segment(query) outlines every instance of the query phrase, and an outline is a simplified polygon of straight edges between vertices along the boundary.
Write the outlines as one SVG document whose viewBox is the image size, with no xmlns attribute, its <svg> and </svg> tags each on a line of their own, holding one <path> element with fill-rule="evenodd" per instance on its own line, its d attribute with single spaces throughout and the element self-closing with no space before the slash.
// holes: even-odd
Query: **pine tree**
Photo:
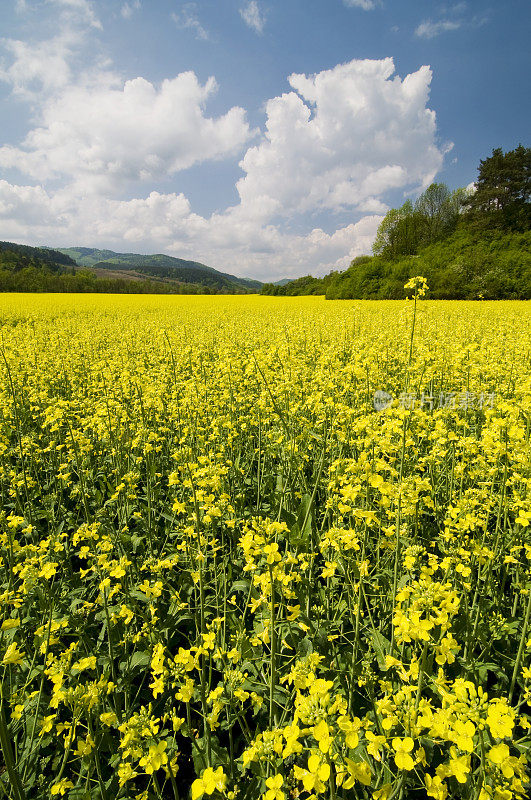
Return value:
<svg viewBox="0 0 531 800">
<path fill-rule="evenodd" d="M 481 161 L 478 170 L 478 178 L 475 184 L 476 191 L 464 200 L 464 206 L 467 210 L 469 222 L 481 228 L 497 228 L 506 230 L 524 231 L 530 229 L 531 215 L 531 148 L 524 148 L 521 144 L 515 149 L 504 154 L 501 148 L 493 149 L 491 156 Z"/>
</svg>

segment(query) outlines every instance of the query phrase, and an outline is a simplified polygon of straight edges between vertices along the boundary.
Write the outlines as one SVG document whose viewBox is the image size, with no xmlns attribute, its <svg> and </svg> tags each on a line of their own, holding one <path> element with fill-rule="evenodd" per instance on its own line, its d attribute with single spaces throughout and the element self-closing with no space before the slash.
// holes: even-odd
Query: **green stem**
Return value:
<svg viewBox="0 0 531 800">
<path fill-rule="evenodd" d="M 0 684 L 0 744 L 9 778 L 9 781 L 16 800 L 25 800 L 23 788 L 14 760 L 8 731 L 4 713 L 4 699 L 2 691 L 2 684 Z"/>
<path fill-rule="evenodd" d="M 520 665 L 525 642 L 529 620 L 531 612 L 531 590 L 529 593 L 525 617 L 516 660 L 512 676 L 508 698 L 508 702 L 510 705 L 514 690 Z"/>
<path fill-rule="evenodd" d="M 423 686 L 425 665 L 427 653 L 428 645 L 428 641 L 425 640 L 422 653 L 421 660 L 419 667 L 419 673 L 416 697 L 415 702 L 414 712 L 415 720 L 415 726 L 416 724 L 417 714 L 420 702 L 421 695 Z"/>
<path fill-rule="evenodd" d="M 274 692 L 276 680 L 276 647 L 275 624 L 275 610 L 274 581 L 273 570 L 270 565 L 269 569 L 271 588 L 270 621 L 270 640 L 271 656 L 270 679 L 269 714 L 269 727 L 272 731 L 274 723 Z"/>
</svg>

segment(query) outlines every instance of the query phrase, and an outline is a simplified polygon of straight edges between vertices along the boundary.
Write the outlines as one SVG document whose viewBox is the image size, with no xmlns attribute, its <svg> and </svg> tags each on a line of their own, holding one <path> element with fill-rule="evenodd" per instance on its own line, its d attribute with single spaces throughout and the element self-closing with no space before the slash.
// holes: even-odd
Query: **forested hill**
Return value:
<svg viewBox="0 0 531 800">
<path fill-rule="evenodd" d="M 11 264 L 18 269 L 29 266 L 46 264 L 50 270 L 57 271 L 61 267 L 76 267 L 76 262 L 73 258 L 61 251 L 49 248 L 28 246 L 10 242 L 0 241 L 0 268 L 7 268 L 6 265 Z"/>
<path fill-rule="evenodd" d="M 181 259 L 163 254 L 146 255 L 131 253 L 118 253 L 114 251 L 80 247 L 62 249 L 61 252 L 73 258 L 80 265 L 94 269 L 117 273 L 124 272 L 133 272 L 137 275 L 148 278 L 177 280 L 183 282 L 192 283 L 209 287 L 214 290 L 227 291 L 231 289 L 240 290 L 258 291 L 263 284 L 259 281 L 237 277 L 231 274 L 222 272 L 199 262 Z"/>
<path fill-rule="evenodd" d="M 0 242 L 0 292 L 72 292 L 190 294 L 238 294 L 256 292 L 262 287 L 260 282 L 236 277 L 196 262 L 173 258 L 165 255 L 145 256 L 134 254 L 123 254 L 87 248 L 73 248 L 57 250 L 43 247 L 34 247 L 8 242 Z"/>
<path fill-rule="evenodd" d="M 354 259 L 344 272 L 333 271 L 323 278 L 302 277 L 283 286 L 264 284 L 262 294 L 293 296 L 309 294 L 324 295 L 329 299 L 384 299 L 403 298 L 403 286 L 412 276 L 421 275 L 426 278 L 430 289 L 429 296 L 434 299 L 531 299 L 531 149 L 521 146 L 504 154 L 501 149 L 493 150 L 492 156 L 480 162 L 478 178 L 473 193 L 460 188 L 452 193 L 444 184 L 434 183 L 413 203 L 408 200 L 399 208 L 390 210 L 381 223 L 373 247 L 373 255 L 360 256 Z"/>
</svg>

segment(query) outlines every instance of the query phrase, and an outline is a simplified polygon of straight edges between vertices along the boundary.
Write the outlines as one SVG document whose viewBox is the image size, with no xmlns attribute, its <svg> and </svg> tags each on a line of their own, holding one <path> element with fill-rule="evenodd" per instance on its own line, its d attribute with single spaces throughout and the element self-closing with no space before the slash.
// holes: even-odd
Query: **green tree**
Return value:
<svg viewBox="0 0 531 800">
<path fill-rule="evenodd" d="M 530 229 L 531 215 L 531 148 L 525 148 L 520 144 L 516 149 L 503 153 L 501 148 L 493 149 L 491 156 L 480 162 L 475 190 L 465 201 L 468 221 L 480 228 L 498 228 L 506 230 L 524 231 Z"/>
<path fill-rule="evenodd" d="M 422 227 L 422 217 L 416 212 L 412 202 L 408 200 L 398 209 L 391 209 L 385 216 L 378 229 L 375 241 L 373 245 L 373 253 L 387 259 L 394 260 L 400 257 L 415 254 L 421 241 Z"/>
<path fill-rule="evenodd" d="M 466 189 L 461 189 L 451 192 L 444 183 L 432 183 L 418 199 L 415 204 L 415 210 L 421 217 L 423 222 L 422 245 L 430 244 L 451 234 L 456 228 L 462 208 L 462 203 L 466 196 Z"/>
</svg>

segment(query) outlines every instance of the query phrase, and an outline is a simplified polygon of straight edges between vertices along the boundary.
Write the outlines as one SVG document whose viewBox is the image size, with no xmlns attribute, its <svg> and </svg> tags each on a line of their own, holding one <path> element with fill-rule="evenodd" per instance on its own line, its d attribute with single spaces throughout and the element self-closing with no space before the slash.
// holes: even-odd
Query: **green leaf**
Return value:
<svg viewBox="0 0 531 800">
<path fill-rule="evenodd" d="M 385 656 L 391 652 L 391 643 L 380 631 L 372 631 L 371 638 L 377 657 L 378 662 L 380 669 L 385 669 Z"/>
<path fill-rule="evenodd" d="M 151 654 L 146 651 L 137 651 L 133 653 L 133 654 L 129 663 L 131 669 L 140 666 L 148 666 L 151 662 Z"/>
</svg>

